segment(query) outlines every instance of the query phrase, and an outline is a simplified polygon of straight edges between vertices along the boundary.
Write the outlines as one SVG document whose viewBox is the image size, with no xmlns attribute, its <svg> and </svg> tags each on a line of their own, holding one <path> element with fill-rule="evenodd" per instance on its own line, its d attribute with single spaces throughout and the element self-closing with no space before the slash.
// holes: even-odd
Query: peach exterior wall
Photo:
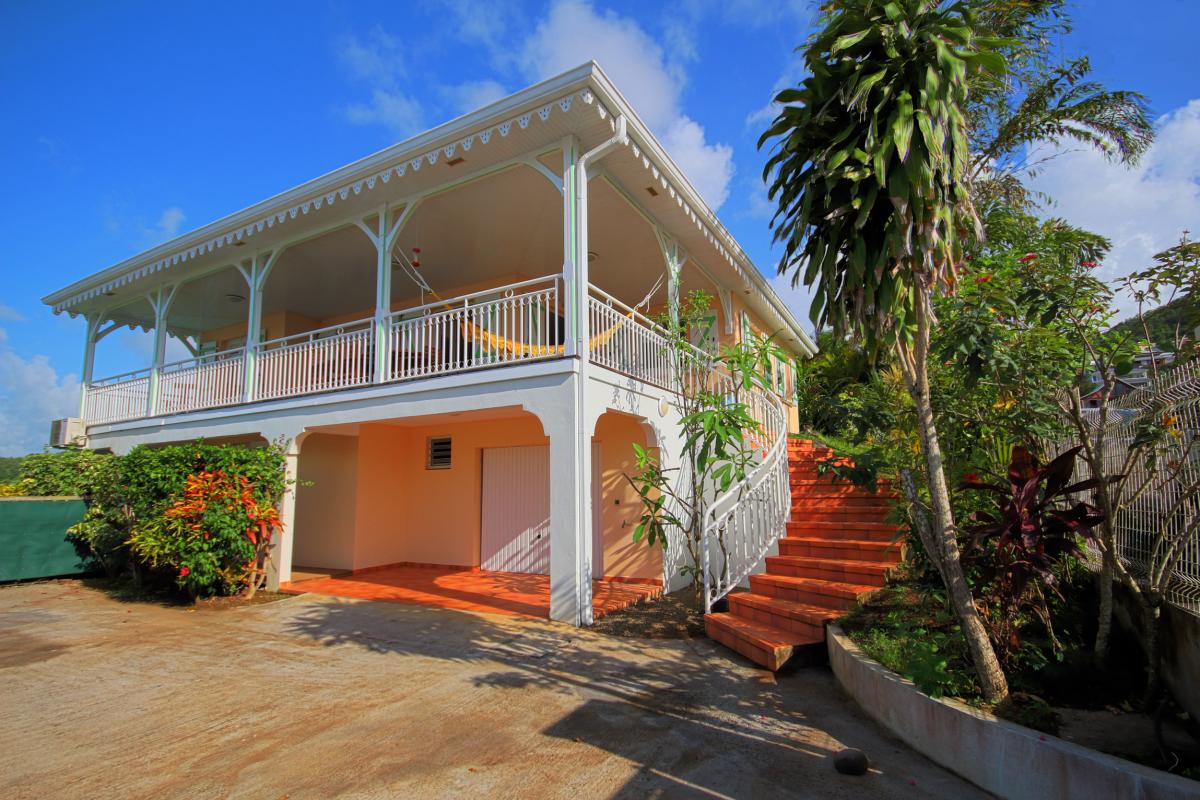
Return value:
<svg viewBox="0 0 1200 800">
<path fill-rule="evenodd" d="M 645 434 L 639 422 L 633 418 L 625 415 L 610 412 L 603 415 L 597 423 L 594 440 L 600 443 L 601 476 L 601 498 L 603 531 L 594 531 L 594 535 L 603 536 L 603 575 L 608 576 L 657 579 L 663 578 L 661 551 L 657 545 L 652 547 L 643 542 L 634 542 L 632 536 L 641 514 L 637 493 L 625 478 L 625 474 L 632 474 L 635 468 L 632 443 L 646 444 Z"/>
<path fill-rule="evenodd" d="M 301 566 L 358 569 L 399 562 L 476 566 L 480 563 L 482 452 L 485 448 L 549 444 L 538 421 L 532 415 L 490 421 L 410 427 L 376 424 L 361 425 L 358 437 L 314 433 L 305 439 L 298 465 L 303 483 L 298 490 L 294 562 Z M 594 534 L 603 538 L 603 575 L 660 580 L 662 570 L 661 551 L 631 539 L 640 514 L 637 494 L 622 476 L 634 470 L 632 442 L 646 443 L 645 433 L 635 418 L 609 412 L 597 423 L 595 438 L 601 450 L 601 529 Z M 445 470 L 426 470 L 426 440 L 433 435 L 453 437 L 452 468 Z"/>
<path fill-rule="evenodd" d="M 357 474 L 359 441 L 357 437 L 315 433 L 304 440 L 298 466 L 298 479 L 293 554 L 293 564 L 303 566 L 349 569 L 354 568 L 355 556 Z"/>
<path fill-rule="evenodd" d="M 549 444 L 538 421 L 532 415 L 491 421 L 412 427 L 373 424 L 360 426 L 355 569 L 403 561 L 419 563 L 477 566 L 480 562 L 480 534 L 482 458 L 483 448 Z M 453 440 L 452 467 L 444 470 L 426 470 L 426 440 L 432 436 L 451 436 Z"/>
</svg>

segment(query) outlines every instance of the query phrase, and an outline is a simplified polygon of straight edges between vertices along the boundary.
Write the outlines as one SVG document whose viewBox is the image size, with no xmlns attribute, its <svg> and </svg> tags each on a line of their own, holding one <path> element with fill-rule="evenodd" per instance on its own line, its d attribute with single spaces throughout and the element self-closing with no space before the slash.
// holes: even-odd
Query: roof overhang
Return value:
<svg viewBox="0 0 1200 800">
<path fill-rule="evenodd" d="M 787 331 L 788 348 L 808 356 L 816 352 L 816 346 L 769 283 L 595 61 L 590 62 L 218 220 L 91 275 L 43 298 L 56 312 L 79 313 L 81 306 L 135 281 L 153 277 L 165 283 L 183 276 L 190 264 L 219 251 L 251 245 L 244 250 L 233 250 L 226 260 L 235 263 L 257 250 L 269 249 L 290 222 L 339 203 L 349 208 L 363 207 L 377 187 L 408 178 L 415 181 L 422 166 L 429 167 L 477 147 L 486 148 L 490 142 L 507 139 L 511 131 L 550 121 L 557 115 L 568 115 L 576 102 L 593 107 L 607 130 L 618 116 L 626 117 L 630 151 L 663 187 L 695 229 L 753 291 L 745 300 L 768 321 Z"/>
</svg>

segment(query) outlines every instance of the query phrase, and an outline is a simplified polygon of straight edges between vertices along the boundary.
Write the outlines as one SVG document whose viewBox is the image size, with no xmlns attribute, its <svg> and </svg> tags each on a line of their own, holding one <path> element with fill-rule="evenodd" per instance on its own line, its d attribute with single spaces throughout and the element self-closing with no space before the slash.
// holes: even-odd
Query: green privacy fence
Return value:
<svg viewBox="0 0 1200 800">
<path fill-rule="evenodd" d="M 88 567 L 79 556 L 66 535 L 67 529 L 81 521 L 85 510 L 85 503 L 77 498 L 2 498 L 0 502 L 0 582 L 76 574 L 88 571 Z"/>
</svg>

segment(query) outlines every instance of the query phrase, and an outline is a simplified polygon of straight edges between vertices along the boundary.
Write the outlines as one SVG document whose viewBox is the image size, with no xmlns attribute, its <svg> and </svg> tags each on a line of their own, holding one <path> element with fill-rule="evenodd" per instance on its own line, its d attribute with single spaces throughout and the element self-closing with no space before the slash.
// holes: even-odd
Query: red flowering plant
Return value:
<svg viewBox="0 0 1200 800">
<path fill-rule="evenodd" d="M 963 528 L 972 537 L 966 549 L 968 561 L 981 574 L 976 589 L 993 610 L 987 616 L 989 631 L 1003 658 L 1020 646 L 1021 612 L 1031 612 L 1042 624 L 1056 650 L 1062 650 L 1055 637 L 1049 605 L 1050 597 L 1060 597 L 1059 586 L 1062 574 L 1083 556 L 1081 545 L 1094 537 L 1093 531 L 1106 517 L 1098 508 L 1075 498 L 1080 493 L 1087 493 L 1098 485 L 1094 478 L 1071 484 L 1075 461 L 1082 447 L 1070 449 L 1043 466 L 1029 450 L 1014 446 L 1005 483 L 983 483 L 968 473 L 960 488 L 990 493 L 997 497 L 996 506 L 970 515 L 972 523 Z"/>
<path fill-rule="evenodd" d="M 275 505 L 257 500 L 252 483 L 244 476 L 232 475 L 220 470 L 204 470 L 188 476 L 182 493 L 160 514 L 137 526 L 129 542 L 132 551 L 152 568 L 172 571 L 177 586 L 192 596 L 230 594 L 240 590 L 250 597 L 263 585 L 274 531 L 281 525 Z"/>
</svg>

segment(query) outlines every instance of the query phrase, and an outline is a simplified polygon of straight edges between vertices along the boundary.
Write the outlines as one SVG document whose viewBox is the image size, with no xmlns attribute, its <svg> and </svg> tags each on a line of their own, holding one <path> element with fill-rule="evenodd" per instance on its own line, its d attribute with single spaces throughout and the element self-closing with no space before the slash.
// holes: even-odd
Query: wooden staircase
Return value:
<svg viewBox="0 0 1200 800">
<path fill-rule="evenodd" d="M 770 670 L 778 670 L 801 646 L 823 644 L 825 621 L 842 615 L 863 596 L 883 586 L 887 571 L 900 562 L 900 544 L 893 542 L 899 526 L 885 522 L 892 508 L 887 490 L 874 493 L 828 476 L 818 476 L 816 462 L 826 460 L 832 452 L 809 441 L 788 440 L 792 511 L 786 535 L 779 540 L 779 555 L 766 558 L 766 572 L 749 577 L 750 591 L 728 594 L 728 611 L 705 615 L 706 635 Z"/>
</svg>

